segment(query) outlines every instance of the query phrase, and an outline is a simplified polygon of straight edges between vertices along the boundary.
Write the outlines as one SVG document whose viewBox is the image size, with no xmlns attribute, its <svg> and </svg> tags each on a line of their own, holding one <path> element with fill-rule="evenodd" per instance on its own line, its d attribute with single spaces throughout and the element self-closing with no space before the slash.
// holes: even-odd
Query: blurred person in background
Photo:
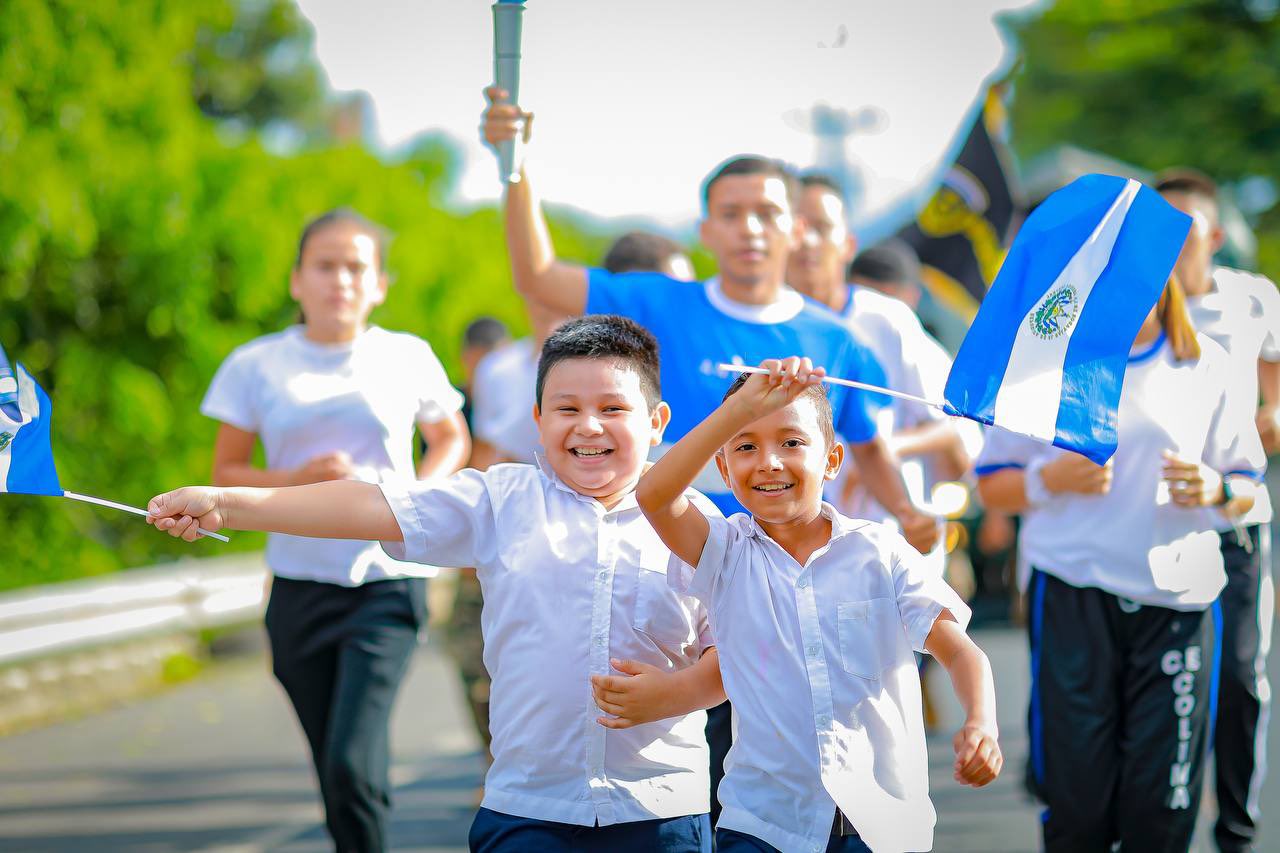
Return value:
<svg viewBox="0 0 1280 853">
<path fill-rule="evenodd" d="M 490 676 L 484 666 L 480 617 L 483 600 L 475 568 L 462 568 L 456 573 L 453 602 L 448 620 L 444 627 L 444 647 L 457 669 L 474 728 L 482 743 L 487 761 L 491 762 L 489 718 Z M 511 344 L 510 334 L 504 323 L 490 316 L 481 316 L 468 324 L 464 331 L 461 357 L 463 372 L 463 391 L 466 401 L 462 410 L 473 437 L 471 454 L 468 466 L 483 469 L 497 451 L 475 430 L 475 402 L 479 365 L 492 353 Z"/>
<path fill-rule="evenodd" d="M 352 210 L 338 209 L 320 216 L 303 229 L 289 289 L 302 311 L 302 323 L 238 347 L 218 369 L 200 410 L 220 423 L 214 450 L 213 483 L 222 486 L 276 487 L 342 479 L 372 482 L 445 476 L 462 467 L 470 441 L 459 411 L 463 403 L 429 344 L 413 335 L 387 331 L 368 323 L 369 314 L 387 295 L 383 230 Z M 390 711 L 425 618 L 425 582 L 417 565 L 390 560 L 377 543 L 270 535 L 265 558 L 273 577 L 265 619 L 274 673 L 290 699 L 309 744 L 323 800 L 327 828 L 338 851 L 384 851 L 391 790 L 388 776 Z M 415 424 L 430 447 L 415 470 L 412 453 Z M 266 467 L 253 464 L 254 446 L 261 440 Z"/>
<path fill-rule="evenodd" d="M 1029 626 L 1032 678 L 1029 719 L 1029 749 L 1035 789 L 1047 806 L 1041 823 L 1046 851 L 1122 850 L 1185 851 L 1191 846 L 1210 749 L 1221 637 L 1218 598 L 1227 581 L 1214 514 L 1239 521 L 1251 508 L 1265 461 L 1251 413 L 1227 377 L 1232 368 L 1225 350 L 1193 328 L 1179 283 L 1172 277 L 1134 339 L 1117 414 L 1119 448 L 1103 467 L 1085 457 L 999 429 L 990 430 L 976 468 L 985 505 L 1023 515 L 1018 548 L 1030 569 Z"/>
<path fill-rule="evenodd" d="M 603 268 L 614 274 L 637 271 L 642 272 L 658 272 L 678 280 L 692 281 L 695 277 L 691 261 L 683 248 L 673 240 L 658 234 L 642 231 L 631 231 L 616 239 L 607 251 L 602 263 Z"/>
<path fill-rule="evenodd" d="M 1209 518 L 1219 533 L 1228 582 L 1220 598 L 1223 621 L 1222 665 L 1214 743 L 1216 796 L 1219 814 L 1213 833 L 1222 853 L 1254 850 L 1260 813 L 1260 795 L 1264 776 L 1271 689 L 1266 676 L 1266 658 L 1270 647 L 1275 596 L 1271 575 L 1271 503 L 1265 487 L 1237 529 L 1218 513 Z M 1186 292 L 1191 319 L 1197 330 L 1224 347 L 1231 361 L 1230 379 L 1240 385 L 1239 396 L 1251 407 L 1262 397 L 1256 412 L 1256 424 L 1268 454 L 1275 452 L 1277 441 L 1277 406 L 1280 402 L 1280 296 L 1274 283 L 1261 276 L 1216 265 L 1212 259 L 1225 240 L 1220 222 L 1216 182 L 1197 170 L 1172 169 L 1157 176 L 1153 185 L 1170 204 L 1193 217 L 1193 224 L 1173 273 Z"/>
</svg>

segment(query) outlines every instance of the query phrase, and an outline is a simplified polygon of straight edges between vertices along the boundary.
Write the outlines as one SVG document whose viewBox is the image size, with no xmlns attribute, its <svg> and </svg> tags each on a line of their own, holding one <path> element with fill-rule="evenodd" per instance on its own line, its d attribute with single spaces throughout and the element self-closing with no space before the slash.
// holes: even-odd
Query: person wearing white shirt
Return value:
<svg viewBox="0 0 1280 853">
<path fill-rule="evenodd" d="M 483 588 L 484 662 L 492 678 L 491 721 L 493 761 L 469 839 L 472 851 L 563 851 L 709 853 L 708 778 L 703 709 L 725 699 L 704 607 L 671 589 L 665 576 L 671 554 L 637 508 L 634 491 L 650 448 L 658 443 L 669 412 L 659 396 L 657 345 L 644 328 L 621 317 L 586 316 L 560 327 L 543 346 L 536 390 L 538 424 L 545 457 L 538 466 L 503 464 L 431 482 L 337 482 L 276 490 L 186 488 L 156 497 L 148 507 L 158 528 L 194 540 L 198 526 L 282 531 L 298 535 L 378 540 L 396 558 L 476 569 Z M 602 716 L 593 704 L 590 679 L 625 661 L 636 663 L 628 691 L 654 712 L 643 719 Z M 707 512 L 714 511 L 706 498 L 694 497 Z"/>
<path fill-rule="evenodd" d="M 940 401 L 951 359 L 922 326 L 909 305 L 856 282 L 846 281 L 846 271 L 855 260 L 857 244 L 847 225 L 841 188 L 827 175 L 812 173 L 801 176 L 796 211 L 803 224 L 800 246 L 788 255 L 787 281 L 796 290 L 833 311 L 871 351 L 884 371 L 887 388 Z M 928 506 L 926 468 L 942 463 L 953 480 L 967 471 L 971 462 L 956 422 L 934 407 L 892 397 L 880 412 L 879 426 L 886 443 L 903 462 L 902 469 L 907 489 L 917 506 Z M 834 504 L 846 515 L 877 521 L 892 521 L 893 517 L 874 499 L 852 466 L 847 466 L 831 489 Z M 874 247 L 856 257 L 875 256 L 874 261 L 894 262 L 893 249 Z M 929 556 L 939 567 L 945 563 L 945 547 L 941 537 Z"/>
<path fill-rule="evenodd" d="M 1125 375 L 1117 417 L 1118 448 L 1105 467 L 1078 455 L 999 430 L 991 430 L 978 461 L 980 495 L 987 506 L 1023 515 L 1018 548 L 1030 571 L 1029 612 L 1032 670 L 1029 722 L 1031 769 L 1035 787 L 1047 806 L 1042 825 L 1046 851 L 1109 850 L 1118 841 L 1122 849 L 1186 851 L 1192 839 L 1207 761 L 1218 670 L 1218 597 L 1226 582 L 1217 532 L 1204 507 L 1237 519 L 1249 510 L 1264 459 L 1249 410 L 1236 399 L 1227 355 L 1216 343 L 1194 332 L 1177 282 L 1172 279 L 1138 333 Z"/>
<path fill-rule="evenodd" d="M 1259 489 L 1253 509 L 1237 522 L 1244 528 L 1238 535 L 1228 520 L 1217 514 L 1211 520 L 1219 532 L 1228 582 L 1220 598 L 1223 618 L 1223 656 L 1214 738 L 1216 799 L 1219 815 L 1213 834 L 1222 853 L 1251 850 L 1256 839 L 1266 755 L 1267 726 L 1270 714 L 1270 688 L 1266 674 L 1266 656 L 1271 643 L 1274 594 L 1270 570 L 1272 506 L 1266 489 Z M 1212 259 L 1225 240 L 1219 217 L 1216 183 L 1200 172 L 1177 168 L 1158 175 L 1153 185 L 1170 204 L 1193 217 L 1193 226 L 1173 272 L 1186 291 L 1191 318 L 1197 330 L 1224 347 L 1231 361 L 1230 379 L 1240 384 L 1240 398 L 1249 406 L 1263 396 L 1256 420 L 1268 450 L 1275 451 L 1276 407 L 1280 400 L 1280 295 L 1274 283 L 1261 276 L 1219 266 Z"/>
<path fill-rule="evenodd" d="M 368 325 L 369 312 L 384 300 L 387 286 L 380 229 L 353 211 L 337 209 L 314 220 L 303 230 L 289 290 L 302 309 L 303 323 L 240 346 L 218 369 L 202 405 L 202 412 L 220 422 L 214 454 L 213 481 L 220 485 L 281 486 L 345 479 L 374 483 L 446 475 L 462 466 L 470 442 L 459 412 L 462 402 L 428 343 L 418 338 Z M 391 708 L 425 618 L 424 568 L 391 559 L 374 544 L 275 535 L 268 539 L 266 562 L 273 576 L 266 618 L 273 670 L 292 703 L 309 744 L 324 803 L 327 830 L 339 850 L 379 851 L 386 848 L 386 821 L 390 803 L 388 727 Z M 415 473 L 412 446 L 415 424 L 430 446 Z M 254 446 L 260 439 L 265 453 L 265 470 L 252 464 Z"/>
<path fill-rule="evenodd" d="M 970 610 L 899 534 L 884 525 L 846 518 L 822 501 L 823 485 L 835 477 L 843 459 L 824 389 L 816 383 L 825 375 L 805 358 L 763 361 L 766 374 L 744 375 L 729 388 L 722 405 L 678 442 L 643 477 L 636 493 L 641 507 L 674 555 L 668 578 L 675 588 L 706 601 L 721 657 L 724 686 L 735 708 L 736 735 L 720 790 L 722 810 L 717 827 L 717 851 L 912 851 L 932 849 L 935 813 L 928 796 L 928 764 L 914 651 L 930 651 L 948 671 L 967 718 L 954 739 L 956 780 L 982 786 L 997 777 L 1003 760 L 997 743 L 994 687 L 987 658 L 964 633 Z M 709 519 L 685 497 L 688 484 L 711 458 L 750 515 Z"/>
</svg>

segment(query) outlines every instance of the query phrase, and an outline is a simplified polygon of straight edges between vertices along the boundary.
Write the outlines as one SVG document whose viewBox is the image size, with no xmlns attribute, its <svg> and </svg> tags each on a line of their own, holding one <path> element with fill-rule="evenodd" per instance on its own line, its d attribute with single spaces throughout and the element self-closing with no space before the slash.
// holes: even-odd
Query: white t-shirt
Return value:
<svg viewBox="0 0 1280 853">
<path fill-rule="evenodd" d="M 1188 306 L 1196 329 L 1217 342 L 1226 350 L 1231 360 L 1230 378 L 1240 384 L 1239 394 L 1244 401 L 1256 402 L 1258 398 L 1257 360 L 1280 361 L 1280 292 L 1271 281 L 1261 276 L 1225 267 L 1217 267 L 1213 272 L 1213 289 L 1201 297 L 1188 297 Z M 1266 489 L 1259 489 L 1255 499 L 1255 505 L 1241 522 L 1248 525 L 1270 523 L 1273 513 L 1270 497 Z M 1213 521 L 1221 532 L 1232 526 L 1218 514 Z"/>
<path fill-rule="evenodd" d="M 1202 610 L 1214 601 L 1225 583 L 1219 536 L 1205 512 L 1173 505 L 1162 483 L 1163 450 L 1170 450 L 1183 459 L 1201 461 L 1220 472 L 1260 473 L 1265 463 L 1257 431 L 1246 407 L 1240 406 L 1226 377 L 1231 365 L 1223 348 L 1199 334 L 1202 355 L 1196 362 L 1177 362 L 1163 335 L 1129 357 L 1118 413 L 1118 441 L 1110 493 L 1103 495 L 1059 494 L 1024 512 L 1019 542 L 1021 564 L 1047 572 L 1074 586 L 1097 588 L 1136 602 L 1186 611 Z M 1036 460 L 1050 460 L 1068 451 L 1002 430 L 991 429 L 976 468 L 981 477 L 1009 467 L 1024 468 Z"/>
<path fill-rule="evenodd" d="M 963 628 L 971 613 L 936 569 L 928 568 L 917 551 L 888 526 L 844 517 L 824 502 L 822 512 L 832 522 L 832 539 L 801 566 L 747 514 L 708 519 L 710 531 L 695 571 L 674 556 L 667 577 L 674 586 L 706 602 L 719 654 L 724 686 L 734 709 L 734 739 L 718 794 L 723 807 L 717 826 L 746 833 L 785 851 L 826 851 L 837 804 L 852 822 L 864 842 L 875 851 L 922 851 L 932 849 L 935 812 L 928 795 L 928 765 L 918 670 L 913 651 L 920 651 L 941 611 L 948 609 Z"/>
<path fill-rule="evenodd" d="M 487 354 L 477 364 L 472 385 L 472 429 L 475 437 L 492 445 L 510 460 L 532 464 L 536 454 L 541 453 L 540 436 L 532 412 L 534 406 L 538 356 L 531 338 L 522 338 Z"/>
<path fill-rule="evenodd" d="M 613 731 L 600 725 L 589 682 L 590 675 L 614 675 L 609 658 L 638 660 L 670 673 L 694 664 L 712 643 L 705 609 L 694 599 L 671 590 L 666 575 L 671 554 L 637 506 L 634 491 L 611 509 L 572 490 L 543 465 L 497 464 L 482 472 L 467 468 L 446 480 L 382 486 L 405 541 L 382 544 L 395 557 L 447 566 L 475 566 L 483 594 L 484 664 L 492 679 L 490 718 L 494 761 L 486 777 L 482 807 L 520 817 L 591 826 L 704 813 L 709 810 L 709 773 L 704 711 Z M 706 498 L 691 491 L 688 496 L 703 513 L 719 514 Z"/>
<path fill-rule="evenodd" d="M 415 423 L 435 423 L 461 409 L 462 395 L 450 385 L 443 367 L 428 344 L 416 336 L 370 327 L 349 344 L 322 344 L 307 340 L 300 325 L 255 340 L 234 350 L 217 371 L 200 409 L 205 415 L 260 437 L 269 469 L 294 469 L 325 453 L 344 451 L 351 456 L 358 480 L 373 483 L 415 480 L 412 445 Z M 270 535 L 266 553 L 267 564 L 276 576 L 351 586 L 391 577 L 432 575 L 421 566 L 391 560 L 376 543 Z"/>
</svg>

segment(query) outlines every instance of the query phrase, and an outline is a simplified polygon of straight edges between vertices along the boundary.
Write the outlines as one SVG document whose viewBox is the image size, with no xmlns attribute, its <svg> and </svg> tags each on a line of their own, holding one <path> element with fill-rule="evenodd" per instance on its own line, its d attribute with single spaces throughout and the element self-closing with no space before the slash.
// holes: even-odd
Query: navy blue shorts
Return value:
<svg viewBox="0 0 1280 853">
<path fill-rule="evenodd" d="M 716 834 L 716 853 L 778 853 L 777 849 L 757 838 L 731 829 L 717 829 Z M 870 849 L 857 834 L 842 836 L 831 835 L 825 853 L 871 853 Z"/>
<path fill-rule="evenodd" d="M 468 834 L 471 853 L 510 853 L 532 851 L 543 853 L 711 853 L 712 834 L 708 814 L 620 823 L 607 826 L 584 826 L 512 816 L 480 807 Z"/>
</svg>

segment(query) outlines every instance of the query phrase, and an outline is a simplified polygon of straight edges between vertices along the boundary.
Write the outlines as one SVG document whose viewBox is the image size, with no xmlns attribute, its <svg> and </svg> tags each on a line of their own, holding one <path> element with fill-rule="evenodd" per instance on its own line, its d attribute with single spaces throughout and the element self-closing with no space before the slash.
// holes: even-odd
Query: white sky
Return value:
<svg viewBox="0 0 1280 853">
<path fill-rule="evenodd" d="M 854 138 L 849 149 L 861 169 L 866 192 L 863 213 L 875 215 L 930 176 L 980 92 L 984 78 L 1007 64 L 1006 48 L 991 17 L 999 10 L 1029 6 L 1029 0 L 581 0 L 529 0 L 524 17 L 521 101 L 537 114 L 529 158 L 531 178 L 544 198 L 603 216 L 646 215 L 675 227 L 698 217 L 698 185 L 708 171 L 728 155 L 761 152 L 805 167 L 815 160 L 815 140 L 782 120 L 787 111 L 821 102 L 844 108 L 879 107 L 888 117 L 881 132 Z M 298 0 L 315 27 L 317 53 L 335 90 L 365 89 L 374 99 L 379 140 L 392 148 L 425 131 L 445 132 L 459 145 L 465 158 L 460 190 L 463 202 L 493 200 L 500 193 L 495 159 L 477 138 L 483 87 L 493 79 L 491 5 L 483 0 Z M 848 38 L 840 47 L 819 47 L 835 43 L 842 25 Z"/>
</svg>

